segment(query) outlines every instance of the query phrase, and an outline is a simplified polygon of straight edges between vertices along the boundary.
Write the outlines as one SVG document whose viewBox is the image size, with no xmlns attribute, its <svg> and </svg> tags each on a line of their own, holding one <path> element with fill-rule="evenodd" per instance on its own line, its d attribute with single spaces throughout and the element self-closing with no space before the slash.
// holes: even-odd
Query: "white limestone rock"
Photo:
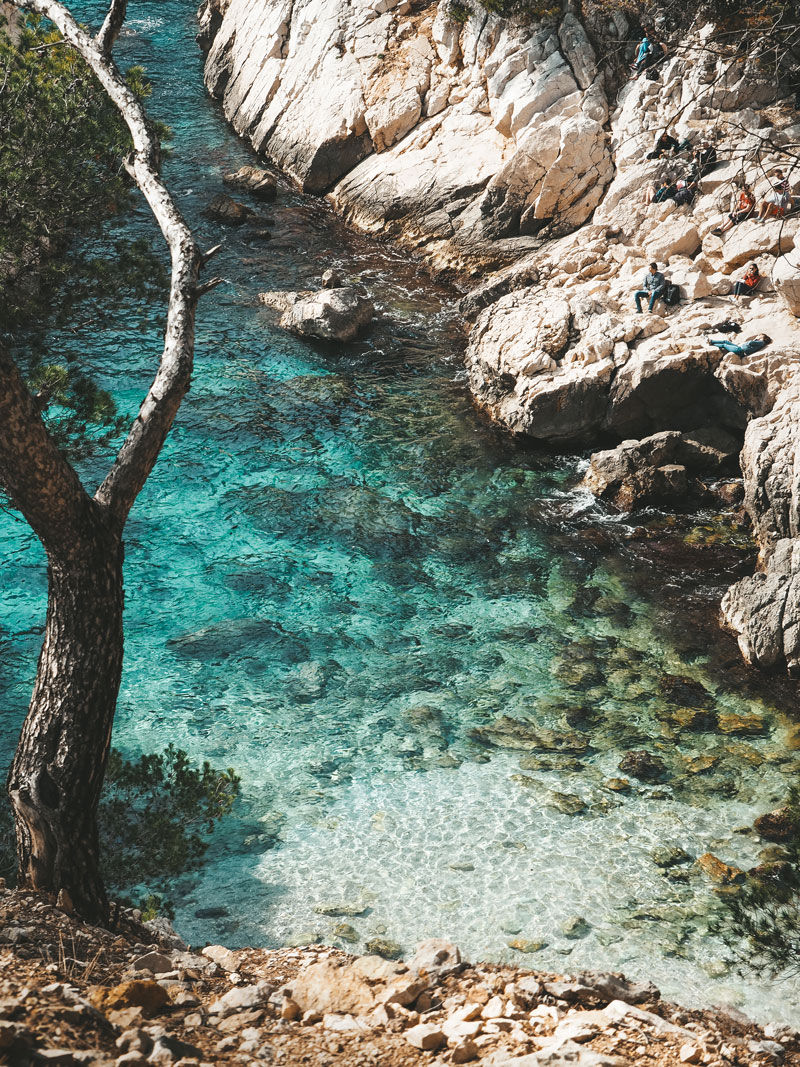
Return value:
<svg viewBox="0 0 800 1067">
<path fill-rule="evenodd" d="M 316 292 L 270 292 L 259 294 L 259 302 L 282 311 L 279 326 L 301 336 L 334 341 L 351 341 L 362 332 L 372 319 L 374 309 L 370 300 L 355 287 L 324 288 Z"/>
<path fill-rule="evenodd" d="M 800 270 L 795 261 L 796 257 L 781 256 L 775 262 L 772 268 L 771 279 L 776 290 L 786 308 L 794 315 L 800 317 Z"/>
</svg>

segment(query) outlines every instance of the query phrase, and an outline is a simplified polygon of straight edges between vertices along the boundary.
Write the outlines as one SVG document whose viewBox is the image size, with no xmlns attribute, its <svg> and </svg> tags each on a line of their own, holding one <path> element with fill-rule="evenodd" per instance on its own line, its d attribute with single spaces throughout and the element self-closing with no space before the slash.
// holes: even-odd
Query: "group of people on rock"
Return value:
<svg viewBox="0 0 800 1067">
<path fill-rule="evenodd" d="M 717 150 L 709 140 L 703 140 L 695 147 L 688 138 L 680 139 L 666 128 L 657 135 L 653 150 L 645 156 L 649 161 L 684 156 L 687 165 L 682 176 L 663 177 L 658 183 L 649 185 L 644 194 L 645 204 L 656 203 L 671 199 L 678 205 L 692 204 L 698 192 L 700 180 L 718 165 Z M 771 176 L 769 188 L 759 204 L 750 185 L 743 178 L 732 191 L 728 214 L 712 232 L 717 235 L 724 234 L 739 223 L 757 216 L 759 220 L 784 216 L 792 207 L 789 182 L 783 170 L 775 170 Z M 675 286 L 669 283 L 656 262 L 652 262 L 634 296 L 637 313 L 642 314 L 642 301 L 647 300 L 650 313 L 659 299 L 668 303 L 677 302 L 679 295 Z M 631 67 L 634 77 L 661 62 L 667 54 L 666 47 L 656 34 L 646 28 Z M 710 341 L 717 348 L 742 356 L 751 355 L 772 343 L 767 334 L 759 334 L 742 344 L 722 339 Z M 762 279 L 757 262 L 751 262 L 733 287 L 733 300 L 738 303 L 741 298 L 755 293 Z"/>
<path fill-rule="evenodd" d="M 652 312 L 656 301 L 664 297 L 668 285 L 664 273 L 659 271 L 657 262 L 651 262 L 643 280 L 641 288 L 636 290 L 634 294 L 637 312 L 642 314 L 642 299 L 649 299 L 649 311 Z M 724 351 L 740 356 L 752 355 L 769 345 L 772 340 L 767 334 L 761 333 L 740 344 L 724 339 L 711 339 L 710 344 Z M 753 293 L 762 279 L 757 264 L 753 262 L 748 267 L 744 275 L 734 286 L 734 299 L 738 301 L 741 296 Z"/>
<path fill-rule="evenodd" d="M 788 180 L 782 170 L 777 169 L 770 178 L 770 186 L 758 207 L 757 219 L 763 221 L 773 217 L 783 218 L 792 206 L 792 202 Z M 756 197 L 751 186 L 743 179 L 741 184 L 733 190 L 731 197 L 730 210 L 722 224 L 711 232 L 720 236 L 739 223 L 755 217 L 756 211 Z"/>
<path fill-rule="evenodd" d="M 643 37 L 637 49 L 636 56 L 631 66 L 632 76 L 635 77 L 642 72 L 655 67 L 667 57 L 667 47 L 661 38 L 652 30 L 645 28 Z"/>
<path fill-rule="evenodd" d="M 673 199 L 677 205 L 692 204 L 698 191 L 700 179 L 714 169 L 718 162 L 716 149 L 710 141 L 704 140 L 694 147 L 688 138 L 680 141 L 666 130 L 657 137 L 653 151 L 647 155 L 646 159 L 660 159 L 667 155 L 676 156 L 682 153 L 690 153 L 688 167 L 683 176 L 679 178 L 664 177 L 657 185 L 652 184 L 647 187 L 644 196 L 645 203 L 662 202 L 668 199 Z"/>
<path fill-rule="evenodd" d="M 649 267 L 644 277 L 641 287 L 634 292 L 634 297 L 637 313 L 642 313 L 642 302 L 643 298 L 649 298 L 648 310 L 652 312 L 656 301 L 664 298 L 668 284 L 664 274 L 659 270 L 657 262 L 652 262 Z M 733 284 L 733 300 L 738 303 L 743 296 L 749 296 L 754 294 L 762 279 L 757 262 L 751 262 L 742 277 Z"/>
</svg>

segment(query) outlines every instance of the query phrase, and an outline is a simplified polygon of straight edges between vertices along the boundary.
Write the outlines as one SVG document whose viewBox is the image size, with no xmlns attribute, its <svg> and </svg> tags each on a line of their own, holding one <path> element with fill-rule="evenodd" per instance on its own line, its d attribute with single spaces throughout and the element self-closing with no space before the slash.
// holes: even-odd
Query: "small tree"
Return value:
<svg viewBox="0 0 800 1067">
<path fill-rule="evenodd" d="M 201 287 L 198 280 L 204 257 L 159 175 L 159 138 L 137 95 L 125 81 L 112 58 L 112 48 L 125 19 L 127 0 L 113 0 L 100 31 L 92 38 L 57 0 L 10 0 L 13 5 L 50 19 L 69 47 L 81 55 L 126 124 L 133 146 L 124 166 L 152 210 L 170 252 L 171 278 L 164 346 L 154 380 L 108 474 L 91 497 L 49 433 L 39 410 L 10 354 L 0 349 L 0 481 L 45 548 L 48 567 L 48 605 L 44 639 L 32 698 L 8 778 L 8 790 L 14 812 L 20 884 L 49 892 L 67 891 L 77 909 L 90 920 L 106 920 L 108 904 L 99 866 L 97 807 L 106 766 L 122 666 L 123 532 L 129 511 L 155 463 L 191 380 L 197 297 L 217 282 Z"/>
</svg>

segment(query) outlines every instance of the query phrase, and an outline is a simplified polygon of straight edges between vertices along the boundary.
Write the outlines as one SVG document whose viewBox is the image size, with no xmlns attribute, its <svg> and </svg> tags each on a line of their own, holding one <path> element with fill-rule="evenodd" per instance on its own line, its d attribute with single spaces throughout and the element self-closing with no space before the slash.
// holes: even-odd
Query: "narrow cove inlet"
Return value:
<svg viewBox="0 0 800 1067">
<path fill-rule="evenodd" d="M 734 969 L 713 927 L 725 886 L 707 854 L 744 871 L 763 860 L 764 843 L 750 829 L 755 817 L 781 803 L 800 765 L 790 683 L 747 670 L 715 622 L 717 603 L 749 546 L 728 521 L 707 513 L 678 524 L 652 513 L 639 529 L 602 509 L 579 485 L 586 458 L 527 448 L 480 417 L 466 389 L 458 291 L 436 283 L 406 255 L 348 231 L 325 204 L 281 181 L 275 204 L 258 206 L 272 239 L 252 227 L 227 228 L 203 215 L 227 173 L 255 160 L 204 90 L 194 5 L 186 0 L 132 4 L 117 61 L 144 64 L 154 87 L 148 110 L 173 129 L 165 179 L 205 247 L 223 243 L 214 268 L 225 280 L 199 307 L 193 386 L 126 531 L 126 649 L 113 744 L 130 757 L 174 746 L 241 776 L 241 798 L 216 833 L 203 868 L 173 885 L 176 929 L 192 944 L 281 946 L 319 941 L 352 951 L 408 952 L 425 937 L 448 937 L 470 958 L 559 971 L 603 968 L 654 981 L 666 996 L 686 1004 L 731 1004 L 758 1019 L 799 1023 L 797 979 L 774 982 Z M 9 763 L 33 684 L 46 604 L 45 556 L 19 516 L 2 509 L 3 595 L 0 670 L 3 751 Z M 126 417 L 134 415 L 151 379 L 164 325 L 156 314 L 129 309 L 98 324 L 76 309 L 75 322 L 47 340 L 66 359 L 77 352 Z M 329 267 L 367 287 L 378 313 L 367 337 L 346 347 L 309 344 L 281 332 L 257 298 L 263 290 L 316 288 Z M 115 225 L 121 236 L 153 238 L 151 220 L 140 202 Z M 76 15 L 97 24 L 105 4 L 74 4 Z M 79 468 L 88 486 L 103 466 L 101 455 Z"/>
</svg>

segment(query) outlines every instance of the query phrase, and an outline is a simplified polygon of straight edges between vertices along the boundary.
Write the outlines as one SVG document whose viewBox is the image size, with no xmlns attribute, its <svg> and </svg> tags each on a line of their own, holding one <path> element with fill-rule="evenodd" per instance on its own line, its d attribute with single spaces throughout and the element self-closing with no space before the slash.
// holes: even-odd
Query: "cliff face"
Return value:
<svg viewBox="0 0 800 1067">
<path fill-rule="evenodd" d="M 752 60 L 710 48 L 708 26 L 673 44 L 654 81 L 639 75 L 614 93 L 609 72 L 599 68 L 591 39 L 626 40 L 630 31 L 619 15 L 589 33 L 575 13 L 566 13 L 557 27 L 518 27 L 479 9 L 456 22 L 447 0 L 206 0 L 202 16 L 209 52 L 205 76 L 238 131 L 309 190 L 325 193 L 346 218 L 364 230 L 393 237 L 420 252 L 432 265 L 474 272 L 500 268 L 464 300 L 465 313 L 474 320 L 466 357 L 471 388 L 478 404 L 510 431 L 563 445 L 709 427 L 746 435 L 741 459 L 745 500 L 761 550 L 761 571 L 733 587 L 722 604 L 722 622 L 735 633 L 748 663 L 800 672 L 800 568 L 798 490 L 800 271 L 791 253 L 800 241 L 800 218 L 743 222 L 719 237 L 735 181 L 746 178 L 762 199 L 775 167 L 783 167 L 800 195 L 800 175 L 790 172 L 792 146 L 800 142 L 799 118 Z M 666 128 L 695 143 L 710 136 L 722 162 L 702 178 L 694 204 L 646 203 L 647 186 L 687 175 L 688 159 L 646 160 L 656 136 Z M 681 306 L 637 315 L 632 299 L 652 259 L 681 290 Z M 724 353 L 709 345 L 713 324 L 732 318 L 741 326 L 740 343 L 764 331 L 773 343 L 753 357 Z M 756 261 L 764 278 L 749 305 L 734 308 L 727 298 L 735 280 L 748 262 Z"/>
<path fill-rule="evenodd" d="M 462 23 L 449 18 L 447 1 L 371 0 L 232 0 L 220 7 L 208 0 L 200 16 L 206 25 L 217 24 L 206 65 L 207 84 L 238 131 L 309 191 L 326 192 L 348 220 L 369 232 L 389 234 L 423 252 L 431 264 L 465 270 L 519 256 L 521 237 L 534 234 L 554 218 L 561 233 L 587 220 L 613 174 L 607 131 L 608 104 L 592 46 L 578 18 L 567 14 L 558 28 L 514 27 L 483 12 Z"/>
</svg>

